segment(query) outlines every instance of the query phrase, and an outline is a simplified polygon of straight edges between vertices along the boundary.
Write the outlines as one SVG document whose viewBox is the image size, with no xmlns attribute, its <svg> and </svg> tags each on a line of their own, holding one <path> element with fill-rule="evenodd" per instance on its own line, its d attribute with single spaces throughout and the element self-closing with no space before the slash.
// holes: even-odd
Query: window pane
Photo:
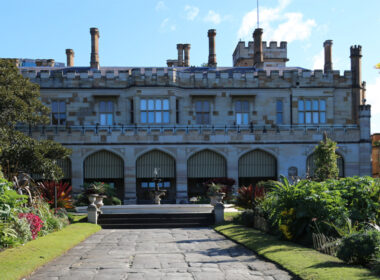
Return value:
<svg viewBox="0 0 380 280">
<path fill-rule="evenodd" d="M 235 104 L 235 111 L 237 112 L 241 112 L 242 110 L 242 105 L 240 101 L 237 101 Z"/>
<path fill-rule="evenodd" d="M 107 114 L 107 125 L 112 125 L 113 123 L 113 115 L 111 114 Z"/>
<path fill-rule="evenodd" d="M 197 101 L 196 104 L 196 112 L 201 112 L 202 110 L 202 102 L 201 101 Z"/>
<path fill-rule="evenodd" d="M 113 112 L 113 102 L 111 101 L 110 100 L 107 104 L 107 112 Z"/>
<path fill-rule="evenodd" d="M 146 110 L 147 108 L 146 104 L 146 100 L 144 99 L 143 98 L 140 102 L 140 110 Z"/>
<path fill-rule="evenodd" d="M 248 124 L 248 113 L 244 113 L 246 114 L 243 114 L 243 124 Z"/>
<path fill-rule="evenodd" d="M 299 112 L 298 115 L 298 123 L 303 124 L 304 122 L 304 113 L 303 112 Z"/>
<path fill-rule="evenodd" d="M 283 120 L 282 119 L 282 113 L 277 113 L 277 122 L 275 123 L 280 124 L 282 124 Z"/>
<path fill-rule="evenodd" d="M 163 110 L 169 110 L 169 100 L 168 99 L 164 99 L 163 102 Z"/>
<path fill-rule="evenodd" d="M 320 100 L 320 111 L 325 111 L 326 109 L 326 101 L 324 100 Z"/>
<path fill-rule="evenodd" d="M 58 104 L 59 103 L 55 101 L 53 102 L 52 103 L 52 112 L 54 113 L 59 112 Z"/>
<path fill-rule="evenodd" d="M 163 112 L 163 122 L 165 123 L 169 123 L 169 112 Z"/>
<path fill-rule="evenodd" d="M 106 105 L 104 101 L 101 101 L 99 104 L 100 112 L 106 112 Z"/>
<path fill-rule="evenodd" d="M 318 100 L 313 100 L 313 104 L 312 102 L 313 106 L 312 109 L 313 107 L 313 111 L 318 111 Z"/>
<path fill-rule="evenodd" d="M 154 112 L 148 112 L 148 123 L 154 123 Z"/>
<path fill-rule="evenodd" d="M 106 125 L 106 115 L 104 114 L 100 114 L 100 125 Z"/>
<path fill-rule="evenodd" d="M 66 118 L 66 114 L 64 113 L 59 115 L 60 120 L 65 120 Z"/>
<path fill-rule="evenodd" d="M 320 123 L 326 123 L 326 113 L 324 112 L 320 112 Z"/>
<path fill-rule="evenodd" d="M 161 104 L 161 99 L 156 99 L 156 104 L 155 109 L 157 110 L 161 110 L 162 106 L 161 107 L 162 102 Z"/>
<path fill-rule="evenodd" d="M 278 100 L 276 104 L 276 108 L 277 112 L 282 112 L 283 109 L 282 108 L 283 104 L 281 100 Z"/>
<path fill-rule="evenodd" d="M 243 105 L 242 108 L 243 112 L 249 112 L 249 105 L 248 101 L 243 101 L 242 104 Z"/>
<path fill-rule="evenodd" d="M 155 122 L 157 123 L 161 123 L 162 121 L 162 117 L 161 119 L 162 114 L 161 116 L 161 111 L 159 112 L 155 112 Z"/>
<path fill-rule="evenodd" d="M 209 112 L 209 102 L 208 101 L 204 101 L 203 104 L 203 112 Z"/>
<path fill-rule="evenodd" d="M 210 120 L 209 113 L 204 113 L 203 116 L 203 124 L 209 124 L 210 122 Z"/>
<path fill-rule="evenodd" d="M 300 111 L 304 111 L 304 101 L 303 100 L 299 100 L 298 103 L 298 110 Z"/>
<path fill-rule="evenodd" d="M 146 123 L 147 121 L 147 113 L 145 112 L 141 112 L 141 123 Z"/>
<path fill-rule="evenodd" d="M 242 124 L 242 114 L 241 113 L 237 113 L 236 116 L 236 124 L 238 125 Z"/>
<path fill-rule="evenodd" d="M 154 100 L 150 99 L 148 101 L 148 110 L 154 110 Z"/>
<path fill-rule="evenodd" d="M 164 184 L 165 189 L 166 188 L 170 188 L 170 181 L 165 181 Z"/>
<path fill-rule="evenodd" d="M 60 101 L 62 102 L 60 102 L 59 111 L 62 113 L 66 111 L 66 106 L 65 102 Z"/>
<path fill-rule="evenodd" d="M 306 124 L 310 124 L 311 123 L 311 119 L 312 115 L 311 117 L 311 112 L 306 112 L 306 116 L 305 114 L 306 118 Z"/>
<path fill-rule="evenodd" d="M 155 183 L 153 182 L 149 182 L 149 188 L 154 188 L 155 187 Z"/>
<path fill-rule="evenodd" d="M 313 123 L 317 124 L 319 121 L 319 116 L 318 112 L 313 112 Z"/>
<path fill-rule="evenodd" d="M 59 116 L 58 114 L 52 114 L 52 124 L 57 125 L 58 124 L 58 120 Z"/>
<path fill-rule="evenodd" d="M 310 100 L 306 100 L 305 103 L 305 109 L 308 111 L 312 110 L 311 109 L 311 101 Z"/>
<path fill-rule="evenodd" d="M 141 185 L 142 188 L 147 188 L 148 186 L 148 182 L 142 182 Z"/>
</svg>

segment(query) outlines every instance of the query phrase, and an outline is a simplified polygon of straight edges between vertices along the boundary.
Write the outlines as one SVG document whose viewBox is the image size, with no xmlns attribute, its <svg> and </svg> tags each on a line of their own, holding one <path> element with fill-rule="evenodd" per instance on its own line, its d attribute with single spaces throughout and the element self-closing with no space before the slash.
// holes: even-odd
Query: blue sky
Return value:
<svg viewBox="0 0 380 280">
<path fill-rule="evenodd" d="M 0 57 L 51 58 L 61 62 L 66 62 L 65 49 L 72 48 L 75 52 L 75 66 L 88 66 L 90 59 L 90 27 L 98 27 L 100 31 L 100 66 L 166 66 L 166 59 L 176 58 L 176 43 L 191 43 L 190 65 L 200 65 L 207 61 L 208 51 L 207 30 L 214 27 L 217 31 L 216 44 L 218 66 L 231 66 L 233 50 L 239 40 L 252 40 L 252 32 L 256 25 L 256 0 L 220 1 L 150 0 L 136 1 L 118 0 L 99 1 L 93 0 L 33 0 L 13 0 L 0 2 L 2 14 L 0 18 L 1 30 Z M 333 56 L 334 70 L 350 70 L 349 49 L 350 45 L 359 44 L 363 46 L 363 78 L 367 83 L 367 100 L 372 106 L 372 132 L 380 132 L 380 71 L 373 68 L 380 60 L 380 38 L 378 30 L 380 23 L 380 0 L 375 0 L 260 0 L 260 27 L 264 28 L 264 39 L 268 41 L 273 40 L 288 40 L 288 66 L 299 66 L 312 69 L 321 69 L 323 65 L 323 42 L 327 39 L 333 39 Z"/>
</svg>

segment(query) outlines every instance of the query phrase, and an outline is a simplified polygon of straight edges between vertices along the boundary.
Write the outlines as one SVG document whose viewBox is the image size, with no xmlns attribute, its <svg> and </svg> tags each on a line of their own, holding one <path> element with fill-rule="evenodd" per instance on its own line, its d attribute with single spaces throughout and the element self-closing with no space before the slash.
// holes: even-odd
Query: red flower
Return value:
<svg viewBox="0 0 380 280">
<path fill-rule="evenodd" d="M 43 222 L 38 215 L 36 215 L 32 213 L 19 213 L 18 217 L 21 219 L 22 218 L 26 218 L 30 226 L 30 230 L 32 234 L 32 238 L 35 239 L 38 235 L 43 226 Z"/>
</svg>

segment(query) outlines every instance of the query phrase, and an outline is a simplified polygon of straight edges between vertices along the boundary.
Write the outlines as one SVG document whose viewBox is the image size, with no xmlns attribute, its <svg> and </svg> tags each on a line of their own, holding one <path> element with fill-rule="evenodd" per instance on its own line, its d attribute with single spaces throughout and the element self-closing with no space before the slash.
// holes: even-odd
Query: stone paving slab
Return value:
<svg viewBox="0 0 380 280">
<path fill-rule="evenodd" d="M 291 275 L 274 264 L 263 260 L 249 250 L 227 239 L 210 228 L 182 228 L 180 229 L 136 229 L 102 230 L 89 238 L 60 257 L 54 260 L 38 270 L 27 279 L 32 280 L 85 280 L 111 279 L 116 280 L 188 280 L 192 279 L 199 280 L 285 280 L 292 279 Z"/>
</svg>

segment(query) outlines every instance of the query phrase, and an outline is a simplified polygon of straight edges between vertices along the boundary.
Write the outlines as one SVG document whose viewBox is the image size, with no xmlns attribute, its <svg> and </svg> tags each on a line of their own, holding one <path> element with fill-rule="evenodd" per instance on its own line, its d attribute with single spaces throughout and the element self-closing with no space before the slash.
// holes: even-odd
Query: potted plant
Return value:
<svg viewBox="0 0 380 280">
<path fill-rule="evenodd" d="M 90 185 L 86 190 L 86 192 L 90 201 L 90 202 L 96 200 L 95 201 L 95 203 L 98 209 L 100 209 L 100 207 L 104 205 L 103 203 L 103 199 L 107 197 L 105 194 L 106 191 L 105 184 L 101 182 L 95 182 L 91 184 Z M 94 202 L 90 203 L 92 204 Z"/>
<path fill-rule="evenodd" d="M 214 206 L 218 203 L 222 203 L 222 201 L 225 195 L 224 191 L 223 193 L 222 191 L 225 186 L 221 184 L 210 183 L 212 184 L 208 185 L 207 195 L 209 196 L 210 200 L 210 204 Z"/>
</svg>

